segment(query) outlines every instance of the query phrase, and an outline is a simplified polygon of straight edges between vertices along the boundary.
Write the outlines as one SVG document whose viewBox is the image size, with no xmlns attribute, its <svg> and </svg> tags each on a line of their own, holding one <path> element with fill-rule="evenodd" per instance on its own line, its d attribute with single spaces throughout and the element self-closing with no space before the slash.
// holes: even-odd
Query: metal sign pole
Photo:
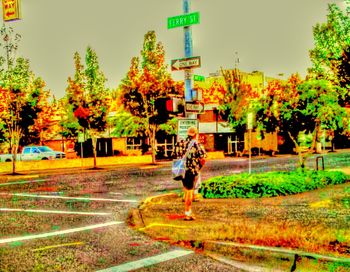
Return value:
<svg viewBox="0 0 350 272">
<path fill-rule="evenodd" d="M 247 128 L 249 133 L 248 136 L 249 155 L 249 174 L 251 174 L 251 166 L 252 148 L 252 138 L 253 120 L 253 114 L 251 111 L 247 116 Z"/>
<path fill-rule="evenodd" d="M 251 149 L 252 139 L 252 129 L 249 129 L 249 174 L 251 174 L 251 161 L 252 153 Z"/>
<path fill-rule="evenodd" d="M 193 53 L 192 36 L 191 30 L 191 26 L 185 26 L 184 29 L 184 45 L 185 57 L 187 58 L 192 57 Z M 185 84 L 185 101 L 193 101 L 192 86 L 192 70 L 190 69 L 186 69 L 185 72 L 185 76 L 184 80 Z M 190 12 L 190 0 L 183 0 L 183 10 L 184 14 L 189 14 Z M 187 117 L 187 112 L 186 115 Z"/>
<path fill-rule="evenodd" d="M 81 167 L 83 167 L 83 143 L 85 139 L 84 138 L 84 134 L 82 133 L 78 133 L 78 141 L 80 144 L 81 149 L 80 153 L 81 161 Z"/>
</svg>

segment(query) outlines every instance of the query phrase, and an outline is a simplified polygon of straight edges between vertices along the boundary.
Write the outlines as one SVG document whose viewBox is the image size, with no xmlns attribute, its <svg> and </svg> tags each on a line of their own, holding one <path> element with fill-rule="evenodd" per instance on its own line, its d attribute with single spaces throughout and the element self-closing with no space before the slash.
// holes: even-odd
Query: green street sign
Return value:
<svg viewBox="0 0 350 272">
<path fill-rule="evenodd" d="M 195 13 L 191 13 L 177 16 L 171 17 L 168 18 L 168 29 L 172 29 L 172 28 L 188 26 L 195 24 L 199 24 L 200 19 L 200 15 L 199 12 L 193 12 Z"/>
<path fill-rule="evenodd" d="M 194 75 L 193 80 L 195 81 L 199 81 L 204 82 L 205 81 L 205 77 L 200 75 Z"/>
</svg>

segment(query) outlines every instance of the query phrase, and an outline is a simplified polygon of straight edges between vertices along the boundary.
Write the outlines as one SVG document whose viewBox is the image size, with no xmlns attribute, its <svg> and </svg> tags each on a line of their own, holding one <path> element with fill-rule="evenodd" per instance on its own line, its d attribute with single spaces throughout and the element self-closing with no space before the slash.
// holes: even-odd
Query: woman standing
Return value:
<svg viewBox="0 0 350 272">
<path fill-rule="evenodd" d="M 184 190 L 185 212 L 185 220 L 194 220 L 195 218 L 192 214 L 192 204 L 194 197 L 194 189 L 198 178 L 199 172 L 202 167 L 201 161 L 205 158 L 206 154 L 205 150 L 198 142 L 198 131 L 196 127 L 190 127 L 187 132 L 188 138 L 184 141 L 180 142 L 175 148 L 175 154 L 177 158 L 183 157 L 187 151 L 186 162 L 186 170 L 184 179 L 182 181 Z"/>
</svg>

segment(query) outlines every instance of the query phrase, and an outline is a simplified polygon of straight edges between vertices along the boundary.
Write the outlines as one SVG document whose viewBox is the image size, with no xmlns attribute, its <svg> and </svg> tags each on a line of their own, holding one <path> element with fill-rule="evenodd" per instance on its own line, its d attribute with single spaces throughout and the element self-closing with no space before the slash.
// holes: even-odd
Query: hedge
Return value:
<svg viewBox="0 0 350 272">
<path fill-rule="evenodd" d="M 344 183 L 347 181 L 347 176 L 342 172 L 338 171 L 334 171 L 294 170 L 296 171 L 284 172 L 272 172 L 253 174 L 243 173 L 230 176 L 220 176 L 209 179 L 207 181 L 203 182 L 199 191 L 204 198 L 254 198 L 280 196 L 290 195 L 322 188 L 328 185 L 332 185 Z"/>
</svg>

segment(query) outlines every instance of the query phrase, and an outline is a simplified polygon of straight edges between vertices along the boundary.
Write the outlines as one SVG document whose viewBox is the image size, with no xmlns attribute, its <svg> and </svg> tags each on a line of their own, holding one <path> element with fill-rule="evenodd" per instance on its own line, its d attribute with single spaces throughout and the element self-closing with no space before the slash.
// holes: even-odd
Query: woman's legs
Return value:
<svg viewBox="0 0 350 272">
<path fill-rule="evenodd" d="M 192 209 L 193 195 L 193 189 L 189 190 L 185 188 L 184 187 L 184 191 L 185 197 L 184 195 L 185 205 L 185 214 L 186 216 L 190 216 L 192 215 L 192 211 L 191 207 Z"/>
<path fill-rule="evenodd" d="M 196 176 L 194 175 L 189 171 L 187 171 L 185 175 L 185 177 L 183 181 L 184 191 L 185 212 L 185 220 L 193 220 L 194 218 L 192 215 L 192 208 L 191 210 L 194 194 L 194 183 L 196 179 Z"/>
<path fill-rule="evenodd" d="M 195 201 L 195 200 L 198 201 L 198 199 L 196 200 L 196 196 L 198 193 L 199 187 L 200 189 L 201 182 L 201 178 L 200 173 L 195 177 L 194 184 L 193 197 L 193 201 Z"/>
</svg>

